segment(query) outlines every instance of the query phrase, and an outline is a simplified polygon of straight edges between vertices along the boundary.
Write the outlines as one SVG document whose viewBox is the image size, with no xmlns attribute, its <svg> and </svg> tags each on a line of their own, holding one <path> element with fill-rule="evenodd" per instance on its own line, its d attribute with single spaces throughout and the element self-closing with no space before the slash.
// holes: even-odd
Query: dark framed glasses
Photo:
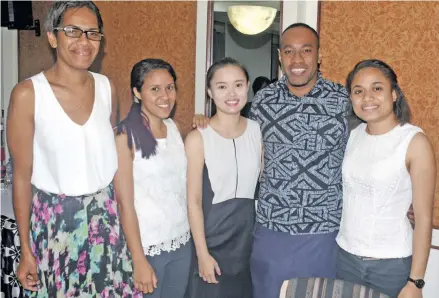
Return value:
<svg viewBox="0 0 439 298">
<path fill-rule="evenodd" d="M 103 33 L 93 30 L 83 30 L 77 27 L 73 26 L 67 26 L 63 28 L 57 27 L 59 28 L 54 28 L 54 30 L 59 31 L 64 31 L 64 32 L 67 37 L 76 38 L 80 38 L 85 32 L 87 39 L 95 41 L 101 41 L 104 35 Z"/>
</svg>

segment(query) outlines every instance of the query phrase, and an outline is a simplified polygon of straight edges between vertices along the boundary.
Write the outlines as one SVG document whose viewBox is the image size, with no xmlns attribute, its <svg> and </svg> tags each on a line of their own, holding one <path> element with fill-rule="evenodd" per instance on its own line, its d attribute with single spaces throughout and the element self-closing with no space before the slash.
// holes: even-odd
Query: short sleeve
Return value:
<svg viewBox="0 0 439 298">
<path fill-rule="evenodd" d="M 257 122 L 258 122 L 259 106 L 261 99 L 263 95 L 263 92 L 257 92 L 252 102 L 249 115 L 249 119 L 253 120 Z"/>
</svg>

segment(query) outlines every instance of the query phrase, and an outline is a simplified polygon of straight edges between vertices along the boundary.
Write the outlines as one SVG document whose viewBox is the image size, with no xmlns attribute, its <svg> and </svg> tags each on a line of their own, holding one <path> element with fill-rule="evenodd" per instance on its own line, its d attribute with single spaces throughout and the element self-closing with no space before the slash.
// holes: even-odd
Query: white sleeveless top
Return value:
<svg viewBox="0 0 439 298">
<path fill-rule="evenodd" d="M 108 78 L 96 73 L 92 73 L 95 83 L 95 98 L 92 112 L 87 122 L 81 126 L 72 121 L 64 111 L 54 94 L 43 72 L 31 77 L 35 95 L 35 131 L 33 145 L 33 168 L 31 182 L 36 188 L 52 193 L 76 196 L 93 193 L 108 186 L 111 182 L 117 169 L 117 157 L 114 136 L 110 121 L 112 101 L 111 96 L 111 87 Z"/>
<path fill-rule="evenodd" d="M 234 139 L 228 139 L 221 136 L 212 128 L 209 126 L 205 129 L 199 129 L 203 139 L 205 163 L 208 169 L 209 178 L 214 196 L 212 204 L 220 203 L 233 198 L 254 198 L 255 186 L 259 177 L 261 166 L 262 138 L 259 124 L 253 120 L 247 119 L 247 126 L 245 132 L 240 136 Z"/>
<path fill-rule="evenodd" d="M 154 256 L 159 254 L 163 251 L 173 251 L 190 240 L 190 231 L 187 213 L 186 184 L 186 173 L 187 163 L 183 141 L 177 127 L 170 118 L 163 121 L 167 127 L 167 139 L 158 139 L 156 154 L 147 159 L 143 158 L 140 151 L 135 152 L 133 165 L 134 187 L 134 202 L 139 224 L 142 245 L 146 255 Z"/>
<path fill-rule="evenodd" d="M 369 135 L 366 131 L 366 124 L 362 123 L 351 132 L 344 158 L 342 171 L 343 179 L 343 210 L 340 230 L 336 240 L 340 247 L 350 253 L 360 256 L 378 258 L 402 258 L 412 255 L 412 246 L 413 230 L 406 214 L 412 201 L 412 190 L 410 176 L 406 167 L 406 153 L 411 140 L 418 133 L 423 131 L 419 128 L 410 124 L 399 125 L 386 134 L 380 135 Z"/>
</svg>

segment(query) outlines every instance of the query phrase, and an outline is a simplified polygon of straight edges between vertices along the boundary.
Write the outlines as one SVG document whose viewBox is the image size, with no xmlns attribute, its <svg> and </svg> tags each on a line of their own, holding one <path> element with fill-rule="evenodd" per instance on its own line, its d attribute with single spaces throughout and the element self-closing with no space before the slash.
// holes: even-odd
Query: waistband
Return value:
<svg viewBox="0 0 439 298">
<path fill-rule="evenodd" d="M 112 185 L 111 184 L 106 187 L 95 192 L 87 194 L 85 194 L 74 196 L 62 194 L 58 194 L 49 192 L 39 189 L 35 187 L 36 191 L 35 193 L 37 194 L 39 193 L 47 195 L 51 197 L 70 198 L 85 198 L 95 196 L 102 193 L 103 192 L 110 188 L 112 189 Z"/>
<path fill-rule="evenodd" d="M 383 259 L 379 258 L 368 257 L 353 255 L 356 257 L 364 261 L 373 260 L 381 260 Z"/>
</svg>

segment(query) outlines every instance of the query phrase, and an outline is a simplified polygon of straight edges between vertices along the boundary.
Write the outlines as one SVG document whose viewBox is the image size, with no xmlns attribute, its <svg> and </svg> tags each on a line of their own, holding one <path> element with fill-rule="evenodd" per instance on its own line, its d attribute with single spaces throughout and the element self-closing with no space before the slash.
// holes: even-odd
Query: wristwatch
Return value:
<svg viewBox="0 0 439 298">
<path fill-rule="evenodd" d="M 422 289 L 424 287 L 425 283 L 426 282 L 422 279 L 418 279 L 416 280 L 409 277 L 408 277 L 407 281 L 413 282 L 417 288 Z"/>
</svg>

